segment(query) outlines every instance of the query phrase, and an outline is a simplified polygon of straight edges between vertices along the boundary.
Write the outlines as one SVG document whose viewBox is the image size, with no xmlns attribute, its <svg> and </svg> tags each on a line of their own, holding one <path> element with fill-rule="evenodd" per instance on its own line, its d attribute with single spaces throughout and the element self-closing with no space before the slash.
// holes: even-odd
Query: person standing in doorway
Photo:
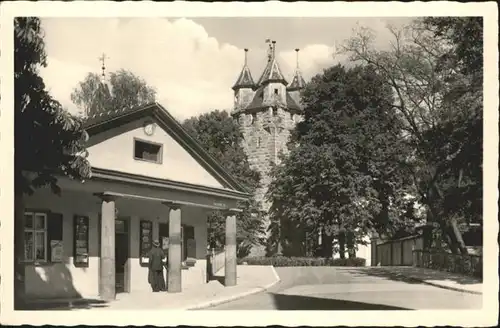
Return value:
<svg viewBox="0 0 500 328">
<path fill-rule="evenodd" d="M 148 281 L 151 286 L 153 292 L 158 292 L 166 290 L 166 285 L 165 280 L 163 274 L 163 260 L 165 257 L 163 250 L 160 247 L 159 241 L 155 240 L 153 243 L 153 247 L 149 253 L 149 264 Z"/>
</svg>

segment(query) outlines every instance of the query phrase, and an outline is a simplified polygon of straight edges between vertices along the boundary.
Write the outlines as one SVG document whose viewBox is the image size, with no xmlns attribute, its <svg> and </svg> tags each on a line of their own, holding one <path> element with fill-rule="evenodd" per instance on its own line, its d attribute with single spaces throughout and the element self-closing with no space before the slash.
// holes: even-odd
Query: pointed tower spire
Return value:
<svg viewBox="0 0 500 328">
<path fill-rule="evenodd" d="M 281 71 L 281 69 L 276 59 L 275 53 L 276 47 L 276 41 L 271 41 L 267 38 L 266 43 L 269 43 L 268 61 L 266 66 L 258 82 L 257 81 L 257 86 L 260 86 L 265 83 L 272 82 L 280 82 L 284 84 L 288 84 Z"/>
<path fill-rule="evenodd" d="M 300 49 L 298 48 L 295 49 L 296 53 L 296 67 L 298 71 L 299 69 L 299 53 Z"/>
<path fill-rule="evenodd" d="M 302 76 L 299 66 L 299 53 L 300 49 L 296 48 L 298 49 L 295 49 L 296 53 L 296 70 L 292 80 L 291 84 L 287 87 L 288 91 L 295 91 L 303 89 L 305 85 L 305 81 Z"/>
<path fill-rule="evenodd" d="M 248 49 L 246 47 L 244 50 L 245 54 L 244 61 L 244 65 L 240 74 L 236 82 L 233 86 L 232 89 L 236 91 L 237 89 L 246 88 L 254 88 L 255 84 L 253 79 L 249 68 L 247 64 Z"/>
</svg>

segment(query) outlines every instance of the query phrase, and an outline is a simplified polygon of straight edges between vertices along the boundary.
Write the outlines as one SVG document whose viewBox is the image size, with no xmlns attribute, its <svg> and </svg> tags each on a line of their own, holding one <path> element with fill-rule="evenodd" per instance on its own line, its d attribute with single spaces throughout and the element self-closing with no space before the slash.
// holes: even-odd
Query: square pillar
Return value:
<svg viewBox="0 0 500 328">
<path fill-rule="evenodd" d="M 181 264 L 182 260 L 181 255 L 182 255 L 181 248 L 182 248 L 181 241 L 181 207 L 177 204 L 165 203 L 169 208 L 169 238 L 168 261 L 168 270 L 167 274 L 168 278 L 167 289 L 169 293 L 177 293 L 182 291 L 182 268 Z"/>
<path fill-rule="evenodd" d="M 100 296 L 103 300 L 108 301 L 114 300 L 116 296 L 115 283 L 115 277 L 116 273 L 115 268 L 115 219 L 116 215 L 115 198 L 111 196 L 104 195 L 100 196 L 102 201 L 101 218 L 101 254 L 100 261 L 99 284 L 99 290 Z"/>
<path fill-rule="evenodd" d="M 226 224 L 225 251 L 225 287 L 234 286 L 237 284 L 237 269 L 236 246 L 236 212 L 232 211 L 226 212 Z"/>
</svg>

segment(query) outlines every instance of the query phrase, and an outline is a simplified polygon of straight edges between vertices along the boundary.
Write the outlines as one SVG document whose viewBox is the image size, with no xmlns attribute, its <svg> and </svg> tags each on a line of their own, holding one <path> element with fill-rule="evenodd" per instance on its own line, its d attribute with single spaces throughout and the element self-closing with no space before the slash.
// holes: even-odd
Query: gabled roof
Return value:
<svg viewBox="0 0 500 328">
<path fill-rule="evenodd" d="M 288 84 L 288 83 L 285 78 L 275 57 L 274 56 L 269 59 L 265 68 L 262 74 L 257 83 L 257 86 L 260 86 L 268 82 L 280 82 L 286 85 Z"/>
<path fill-rule="evenodd" d="M 83 125 L 90 137 L 99 133 L 104 132 L 148 116 L 152 117 L 157 121 L 158 125 L 162 128 L 184 148 L 190 155 L 222 184 L 236 191 L 248 194 L 248 190 L 244 187 L 229 173 L 223 168 L 219 162 L 215 159 L 192 137 L 188 133 L 174 117 L 164 108 L 157 102 L 129 109 L 122 109 L 104 112 L 88 117 Z"/>
<path fill-rule="evenodd" d="M 254 88 L 255 84 L 251 74 L 250 70 L 246 64 L 243 67 L 238 79 L 231 89 L 236 90 L 240 88 Z"/>
</svg>

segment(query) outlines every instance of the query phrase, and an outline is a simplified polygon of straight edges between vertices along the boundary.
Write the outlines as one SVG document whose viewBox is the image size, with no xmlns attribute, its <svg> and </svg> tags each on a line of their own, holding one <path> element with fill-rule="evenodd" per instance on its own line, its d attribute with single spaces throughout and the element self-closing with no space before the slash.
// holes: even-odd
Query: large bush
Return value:
<svg viewBox="0 0 500 328">
<path fill-rule="evenodd" d="M 322 258 L 294 257 L 274 256 L 272 257 L 249 257 L 238 260 L 238 264 L 246 263 L 248 265 L 271 265 L 277 267 L 306 266 L 365 266 L 367 261 L 363 258 L 350 258 L 342 259 Z"/>
</svg>

